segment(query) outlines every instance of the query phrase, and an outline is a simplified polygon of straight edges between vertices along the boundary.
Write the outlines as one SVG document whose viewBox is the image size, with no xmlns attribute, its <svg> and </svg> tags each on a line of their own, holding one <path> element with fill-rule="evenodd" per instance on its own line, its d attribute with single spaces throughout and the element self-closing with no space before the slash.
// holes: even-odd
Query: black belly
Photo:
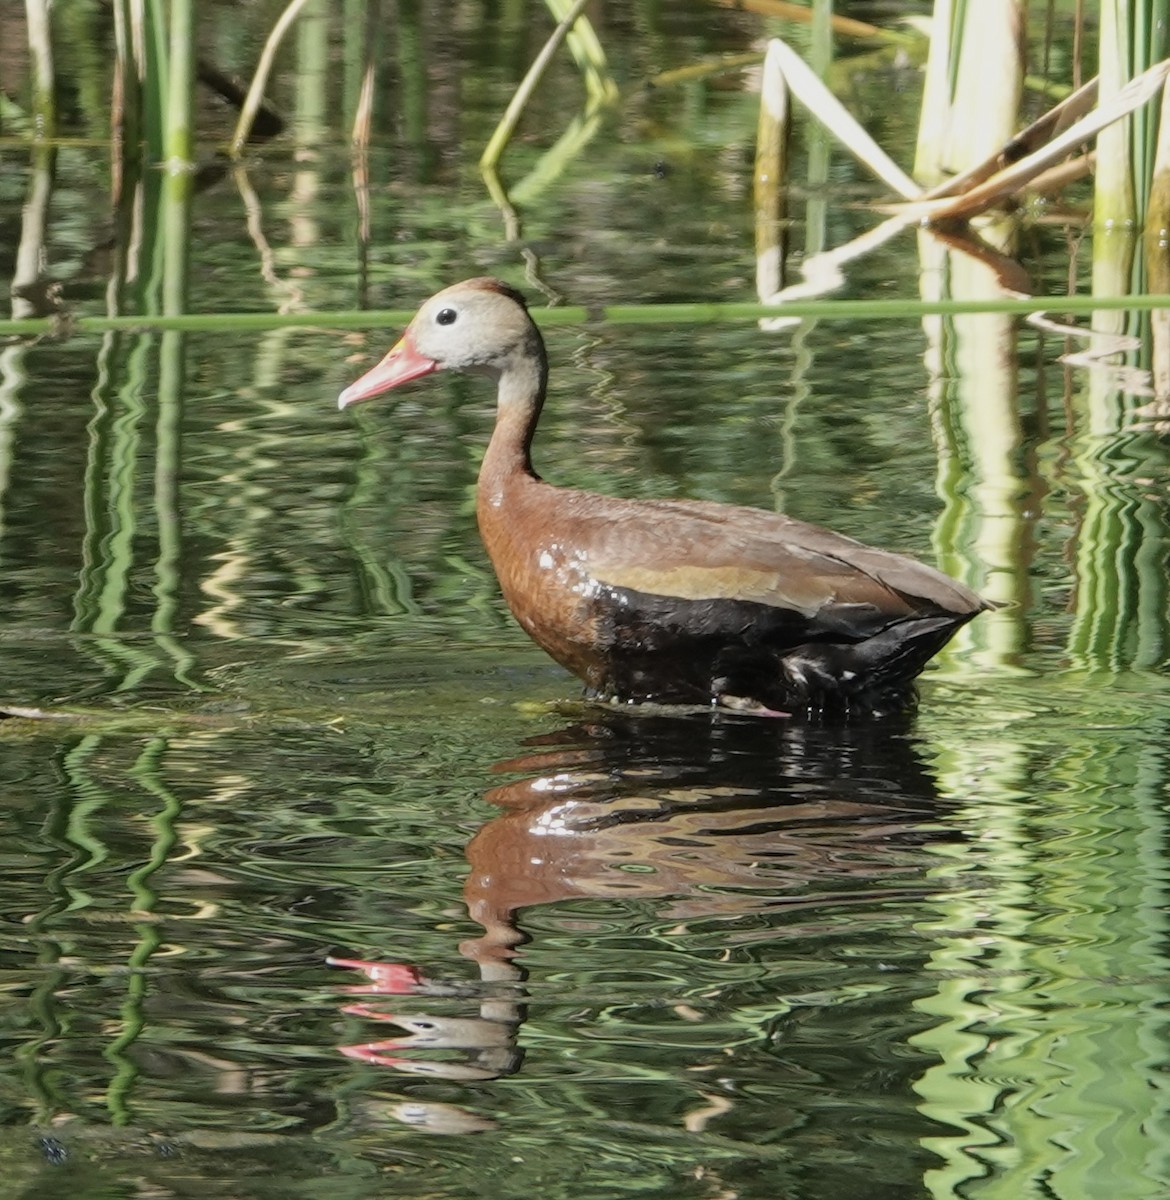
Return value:
<svg viewBox="0 0 1170 1200">
<path fill-rule="evenodd" d="M 746 700 L 774 709 L 832 711 L 887 710 L 903 707 L 913 699 L 913 679 L 969 616 L 930 609 L 911 615 L 884 613 L 871 605 L 839 605 L 810 617 L 790 609 L 738 599 L 678 599 L 604 585 L 595 592 L 589 603 L 597 666 L 592 675 L 593 690 L 603 698 L 666 703 L 707 704 L 724 697 Z"/>
</svg>

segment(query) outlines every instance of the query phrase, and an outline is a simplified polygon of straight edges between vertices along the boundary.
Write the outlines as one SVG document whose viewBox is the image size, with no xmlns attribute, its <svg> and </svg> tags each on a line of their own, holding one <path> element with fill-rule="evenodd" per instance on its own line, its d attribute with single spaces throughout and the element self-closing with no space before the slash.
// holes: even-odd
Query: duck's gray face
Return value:
<svg viewBox="0 0 1170 1200">
<path fill-rule="evenodd" d="M 422 306 L 399 341 L 379 363 L 339 395 L 338 404 L 341 408 L 373 397 L 405 383 L 441 369 L 499 374 L 516 350 L 526 342 L 531 325 L 525 309 L 512 292 L 496 282 L 475 280 L 453 286 L 433 296 Z"/>
</svg>

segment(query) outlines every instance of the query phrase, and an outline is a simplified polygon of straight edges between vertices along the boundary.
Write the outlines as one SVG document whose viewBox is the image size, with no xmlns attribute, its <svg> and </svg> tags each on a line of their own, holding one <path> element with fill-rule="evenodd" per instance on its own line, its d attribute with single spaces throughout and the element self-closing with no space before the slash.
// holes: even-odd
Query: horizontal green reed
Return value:
<svg viewBox="0 0 1170 1200">
<path fill-rule="evenodd" d="M 1170 309 L 1170 295 L 1130 295 L 1103 297 L 1080 296 L 964 300 L 871 300 L 795 301 L 778 307 L 759 303 L 607 305 L 591 308 L 571 306 L 533 310 L 533 316 L 540 325 L 603 323 L 618 325 L 711 324 L 787 316 L 822 320 L 841 319 L 911 319 L 925 316 L 982 313 L 1030 314 L 1036 312 L 1075 314 L 1106 310 L 1147 310 Z M 414 308 L 291 314 L 259 313 L 217 313 L 213 314 L 86 316 L 63 320 L 54 317 L 0 320 L 0 336 L 56 336 L 123 331 L 177 330 L 189 332 L 258 331 L 287 328 L 360 330 L 403 326 L 414 314 Z"/>
</svg>

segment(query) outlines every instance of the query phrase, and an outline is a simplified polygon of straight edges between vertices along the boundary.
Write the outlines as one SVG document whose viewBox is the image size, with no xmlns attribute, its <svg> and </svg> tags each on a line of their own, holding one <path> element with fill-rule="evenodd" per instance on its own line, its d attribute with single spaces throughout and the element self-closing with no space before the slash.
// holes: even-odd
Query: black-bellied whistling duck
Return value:
<svg viewBox="0 0 1170 1200">
<path fill-rule="evenodd" d="M 738 506 L 686 500 L 628 500 L 547 484 L 533 470 L 529 450 L 546 392 L 548 366 L 544 343 L 521 294 L 497 279 L 476 278 L 448 287 L 425 302 L 389 354 L 338 397 L 342 408 L 443 368 L 484 373 L 498 380 L 497 421 L 478 476 L 477 511 L 480 531 L 507 603 L 523 629 L 558 662 L 582 678 L 595 697 L 614 700 L 719 705 L 739 710 L 884 711 L 902 706 L 913 696 L 912 681 L 959 627 L 990 605 L 968 588 L 924 564 L 780 514 Z"/>
</svg>

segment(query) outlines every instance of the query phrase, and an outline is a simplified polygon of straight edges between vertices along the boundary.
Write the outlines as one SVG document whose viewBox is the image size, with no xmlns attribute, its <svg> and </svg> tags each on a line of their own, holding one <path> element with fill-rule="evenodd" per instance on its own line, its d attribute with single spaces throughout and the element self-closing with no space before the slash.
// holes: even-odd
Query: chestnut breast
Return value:
<svg viewBox="0 0 1170 1200">
<path fill-rule="evenodd" d="M 526 473 L 516 473 L 491 493 L 481 487 L 476 501 L 480 532 L 508 607 L 527 634 L 562 665 L 594 687 L 603 686 L 605 649 L 597 622 L 594 602 L 599 584 L 591 572 L 589 548 L 584 536 L 588 521 L 579 500 L 588 494 L 553 487 Z"/>
</svg>

